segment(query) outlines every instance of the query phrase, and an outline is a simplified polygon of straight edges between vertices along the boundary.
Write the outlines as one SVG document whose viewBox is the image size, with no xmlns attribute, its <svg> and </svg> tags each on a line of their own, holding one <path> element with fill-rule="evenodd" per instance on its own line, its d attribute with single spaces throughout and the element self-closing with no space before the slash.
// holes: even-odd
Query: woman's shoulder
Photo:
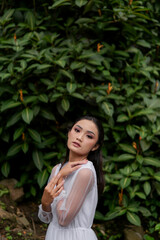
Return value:
<svg viewBox="0 0 160 240">
<path fill-rule="evenodd" d="M 94 166 L 92 162 L 90 161 L 89 161 L 85 164 L 81 165 L 81 166 L 77 171 L 75 174 L 75 176 L 79 177 L 81 179 L 85 180 L 86 182 L 89 181 L 89 182 L 91 181 L 93 185 L 94 179 L 96 179 L 96 174 Z"/>
<path fill-rule="evenodd" d="M 60 169 L 62 164 L 60 163 L 59 163 L 54 166 L 53 167 L 51 173 L 52 176 L 55 176 L 57 173 L 57 171 L 58 173 Z"/>
<path fill-rule="evenodd" d="M 89 161 L 85 164 L 81 165 L 82 166 L 78 169 L 80 170 L 84 169 L 88 169 L 94 172 L 95 172 L 95 170 L 94 166 L 92 162 L 88 160 Z"/>
</svg>

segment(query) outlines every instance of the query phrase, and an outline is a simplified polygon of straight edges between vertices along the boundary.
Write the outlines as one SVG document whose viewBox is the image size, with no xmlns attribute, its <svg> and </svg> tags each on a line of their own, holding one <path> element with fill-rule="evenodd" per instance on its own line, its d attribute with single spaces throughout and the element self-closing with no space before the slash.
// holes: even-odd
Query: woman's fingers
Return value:
<svg viewBox="0 0 160 240">
<path fill-rule="evenodd" d="M 58 196 L 64 188 L 63 185 L 64 183 L 64 179 L 62 182 L 55 187 L 52 191 L 52 195 L 54 198 Z"/>
<path fill-rule="evenodd" d="M 60 190 L 59 189 L 63 188 L 64 183 L 64 179 L 61 183 L 56 186 L 56 188 L 54 188 L 55 193 L 56 192 Z"/>
<path fill-rule="evenodd" d="M 56 197 L 61 193 L 64 188 L 62 187 L 53 195 Z"/>
<path fill-rule="evenodd" d="M 54 187 L 57 183 L 59 179 L 61 176 L 59 173 L 58 175 L 54 176 L 51 180 L 49 184 L 50 186 Z"/>
<path fill-rule="evenodd" d="M 87 159 L 83 159 L 85 160 L 78 161 L 71 163 L 71 167 L 74 167 L 78 165 L 86 164 L 88 161 Z"/>
</svg>

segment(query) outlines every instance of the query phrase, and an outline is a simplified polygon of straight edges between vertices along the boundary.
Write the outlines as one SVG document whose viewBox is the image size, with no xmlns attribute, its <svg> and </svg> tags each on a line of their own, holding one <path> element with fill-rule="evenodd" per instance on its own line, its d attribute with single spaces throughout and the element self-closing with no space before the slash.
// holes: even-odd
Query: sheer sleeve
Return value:
<svg viewBox="0 0 160 240">
<path fill-rule="evenodd" d="M 52 217 L 52 212 L 47 212 L 42 209 L 42 204 L 40 204 L 39 207 L 38 216 L 41 221 L 45 223 L 50 223 L 52 219 L 53 215 Z M 55 174 L 56 170 L 58 166 L 57 164 L 52 170 L 52 171 L 48 180 L 48 181 L 47 185 L 49 183 Z"/>
<path fill-rule="evenodd" d="M 80 209 L 85 199 L 85 198 L 91 189 L 93 185 L 94 181 L 94 176 L 92 170 L 87 168 L 81 168 L 77 174 L 69 193 L 65 193 L 65 189 L 63 193 L 59 195 L 59 198 L 57 202 L 56 208 L 58 219 L 58 221 L 61 226 L 65 226 L 69 224 L 76 215 Z"/>
</svg>

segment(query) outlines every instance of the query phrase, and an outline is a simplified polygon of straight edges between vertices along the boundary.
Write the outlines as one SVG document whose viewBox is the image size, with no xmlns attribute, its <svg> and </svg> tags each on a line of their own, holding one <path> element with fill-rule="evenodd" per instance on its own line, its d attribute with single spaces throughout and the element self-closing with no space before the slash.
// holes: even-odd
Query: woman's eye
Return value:
<svg viewBox="0 0 160 240">
<path fill-rule="evenodd" d="M 88 138 L 92 139 L 93 137 L 91 135 L 87 135 Z"/>
<path fill-rule="evenodd" d="M 75 127 L 75 132 L 80 132 L 80 130 L 76 128 Z"/>
</svg>

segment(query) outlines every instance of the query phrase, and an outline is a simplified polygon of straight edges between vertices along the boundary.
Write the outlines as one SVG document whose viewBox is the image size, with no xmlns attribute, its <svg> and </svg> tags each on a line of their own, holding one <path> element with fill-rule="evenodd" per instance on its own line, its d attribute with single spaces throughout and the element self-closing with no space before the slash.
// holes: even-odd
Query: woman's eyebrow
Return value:
<svg viewBox="0 0 160 240">
<path fill-rule="evenodd" d="M 92 134 L 95 135 L 95 133 L 91 131 L 88 130 L 87 132 Z M 84 129 L 79 125 L 75 125 L 81 129 Z"/>
</svg>

